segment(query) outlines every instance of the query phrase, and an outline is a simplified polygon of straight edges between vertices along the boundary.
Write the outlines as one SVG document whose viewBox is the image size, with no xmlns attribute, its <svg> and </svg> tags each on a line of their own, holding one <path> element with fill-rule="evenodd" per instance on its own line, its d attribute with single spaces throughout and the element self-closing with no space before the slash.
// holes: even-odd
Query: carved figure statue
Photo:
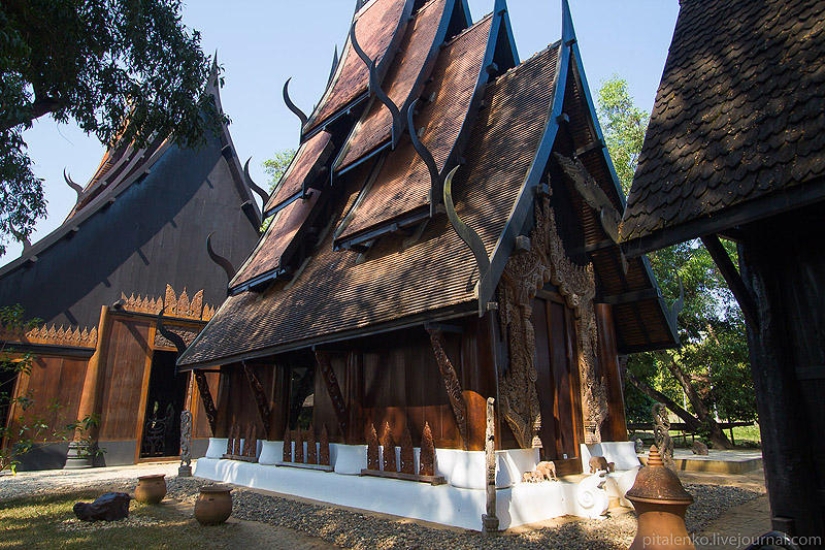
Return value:
<svg viewBox="0 0 825 550">
<path fill-rule="evenodd" d="M 540 461 L 532 472 L 525 472 L 521 481 L 535 483 L 545 481 L 558 481 L 555 463 L 552 461 Z"/>
<path fill-rule="evenodd" d="M 673 463 L 673 441 L 669 434 L 671 424 L 670 423 L 666 406 L 661 403 L 655 403 L 652 408 L 652 412 L 654 419 L 654 438 L 656 447 L 659 449 L 665 466 L 671 467 Z"/>
<path fill-rule="evenodd" d="M 192 413 L 188 410 L 181 411 L 181 435 L 180 439 L 181 459 L 181 464 L 179 468 L 179 476 L 184 477 L 188 477 L 192 475 L 191 470 L 191 462 L 192 458 L 191 451 L 192 429 Z"/>
<path fill-rule="evenodd" d="M 708 446 L 704 443 L 700 441 L 694 441 L 692 448 L 693 454 L 703 456 L 708 456 L 709 452 Z"/>
<path fill-rule="evenodd" d="M 615 468 L 615 462 L 607 462 L 606 458 L 602 456 L 592 456 L 589 461 L 590 473 L 593 474 L 599 471 L 612 472 Z"/>
</svg>

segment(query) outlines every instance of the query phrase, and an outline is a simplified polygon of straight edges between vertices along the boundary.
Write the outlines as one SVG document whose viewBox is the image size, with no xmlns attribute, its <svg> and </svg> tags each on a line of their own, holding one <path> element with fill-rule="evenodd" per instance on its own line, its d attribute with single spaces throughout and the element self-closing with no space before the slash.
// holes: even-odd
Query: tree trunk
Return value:
<svg viewBox="0 0 825 550">
<path fill-rule="evenodd" d="M 626 374 L 628 380 L 640 391 L 646 395 L 659 402 L 664 403 L 666 407 L 684 421 L 690 431 L 695 432 L 701 428 L 701 422 L 695 417 L 688 412 L 667 396 L 640 380 L 628 370 Z"/>
<path fill-rule="evenodd" d="M 713 447 L 717 449 L 732 449 L 733 447 L 721 428 L 700 397 L 680 366 L 675 361 L 670 360 L 668 364 L 668 369 L 680 384 L 683 388 L 699 420 L 709 431 L 709 438 Z"/>
</svg>

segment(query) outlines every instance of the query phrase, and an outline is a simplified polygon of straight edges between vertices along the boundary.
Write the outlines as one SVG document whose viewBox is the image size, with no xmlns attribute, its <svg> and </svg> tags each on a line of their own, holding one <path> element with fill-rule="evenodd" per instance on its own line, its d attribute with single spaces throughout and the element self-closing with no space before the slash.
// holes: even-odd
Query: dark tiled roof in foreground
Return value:
<svg viewBox="0 0 825 550">
<path fill-rule="evenodd" d="M 291 346 L 302 346 L 323 340 L 332 340 L 351 331 L 426 314 L 433 319 L 436 313 L 456 308 L 472 312 L 477 307 L 473 289 L 478 277 L 472 254 L 451 228 L 445 215 L 437 215 L 416 243 L 402 248 L 400 237 L 382 238 L 360 262 L 354 251 L 333 251 L 331 230 L 321 242 L 305 268 L 292 284 L 276 284 L 262 293 L 247 292 L 228 298 L 210 323 L 180 359 L 180 366 L 204 365 L 228 362 L 242 355 L 266 354 Z M 531 164 L 547 122 L 553 95 L 557 50 L 551 48 L 504 75 L 487 88 L 486 99 L 488 107 L 482 111 L 468 144 L 468 151 L 474 151 L 458 174 L 453 188 L 458 215 L 480 234 L 490 255 L 505 224 Z M 353 174 L 353 181 L 365 177 L 366 167 Z M 350 201 L 357 192 L 357 186 L 351 186 Z M 335 217 L 340 217 L 345 209 L 340 208 Z"/>
<path fill-rule="evenodd" d="M 403 57 L 404 63 L 393 63 L 381 87 L 403 114 L 405 106 L 419 81 L 428 75 L 422 73 L 426 62 L 438 52 L 439 45 L 436 39 L 448 0 L 432 0 L 418 11 L 414 21 L 408 26 L 406 35 L 400 46 L 398 55 Z M 345 145 L 343 158 L 340 162 L 340 170 L 347 167 L 390 139 L 393 120 L 389 109 L 382 103 L 375 99 L 363 117 L 354 128 Z"/>
<path fill-rule="evenodd" d="M 432 74 L 432 83 L 426 87 L 424 95 L 435 93 L 434 101 L 421 107 L 414 121 L 416 128 L 424 128 L 421 140 L 433 156 L 439 172 L 443 171 L 462 129 L 462 124 L 469 114 L 470 104 L 477 86 L 487 48 L 492 21 L 492 16 L 487 16 L 450 42 L 443 48 Z M 431 182 L 428 170 L 408 139 L 404 139 L 396 150 L 389 154 L 374 184 L 365 190 L 339 238 L 345 239 L 420 208 L 428 207 Z"/>
<path fill-rule="evenodd" d="M 707 233 L 711 220 L 727 221 L 736 207 L 745 207 L 758 199 L 775 200 L 777 209 L 786 201 L 779 193 L 825 176 L 825 3 L 820 0 L 683 0 L 671 47 L 621 229 L 622 240 L 627 241 L 670 233 L 659 246 Z M 682 234 L 676 237 L 674 229 L 683 226 Z M 684 230 L 684 224 L 692 224 L 690 231 Z"/>
<path fill-rule="evenodd" d="M 354 22 L 358 43 L 370 58 L 380 67 L 388 54 L 392 54 L 391 47 L 398 34 L 403 33 L 407 22 L 404 15 L 409 13 L 412 7 L 412 0 L 372 0 L 355 15 Z M 359 96 L 367 91 L 369 76 L 367 67 L 354 50 L 348 36 L 333 80 L 313 113 L 304 127 L 305 134 L 324 122 Z"/>
</svg>

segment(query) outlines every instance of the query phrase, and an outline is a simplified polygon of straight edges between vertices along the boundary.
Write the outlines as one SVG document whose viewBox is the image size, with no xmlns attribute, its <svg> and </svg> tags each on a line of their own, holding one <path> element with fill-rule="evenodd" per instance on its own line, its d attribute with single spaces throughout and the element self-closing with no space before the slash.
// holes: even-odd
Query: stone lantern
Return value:
<svg viewBox="0 0 825 550">
<path fill-rule="evenodd" d="M 648 465 L 640 469 L 633 486 L 624 496 L 634 505 L 638 518 L 637 534 L 629 550 L 696 550 L 693 542 L 687 531 L 684 520 L 685 512 L 694 499 L 683 487 L 676 474 L 664 466 L 660 453 L 656 446 L 652 446 L 649 453 Z"/>
</svg>

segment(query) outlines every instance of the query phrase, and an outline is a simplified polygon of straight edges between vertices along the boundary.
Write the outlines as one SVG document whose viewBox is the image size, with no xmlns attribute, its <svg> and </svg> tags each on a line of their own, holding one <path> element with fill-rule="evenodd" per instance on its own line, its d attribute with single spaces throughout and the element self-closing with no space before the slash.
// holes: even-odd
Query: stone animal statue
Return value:
<svg viewBox="0 0 825 550">
<path fill-rule="evenodd" d="M 708 446 L 704 443 L 700 441 L 694 441 L 692 448 L 693 454 L 703 456 L 708 456 L 709 452 Z"/>
<path fill-rule="evenodd" d="M 666 406 L 661 403 L 655 403 L 652 408 L 652 413 L 654 420 L 654 443 L 660 451 L 665 466 L 672 467 L 673 463 L 673 441 L 669 434 L 670 427 L 670 423 Z"/>
<path fill-rule="evenodd" d="M 552 461 L 540 461 L 533 472 L 525 472 L 523 475 L 522 481 L 527 482 L 555 481 L 559 480 L 557 479 L 555 463 Z"/>
<path fill-rule="evenodd" d="M 594 474 L 599 471 L 613 472 L 615 469 L 615 462 L 607 462 L 606 458 L 602 456 L 594 456 L 589 459 L 590 474 Z"/>
</svg>

